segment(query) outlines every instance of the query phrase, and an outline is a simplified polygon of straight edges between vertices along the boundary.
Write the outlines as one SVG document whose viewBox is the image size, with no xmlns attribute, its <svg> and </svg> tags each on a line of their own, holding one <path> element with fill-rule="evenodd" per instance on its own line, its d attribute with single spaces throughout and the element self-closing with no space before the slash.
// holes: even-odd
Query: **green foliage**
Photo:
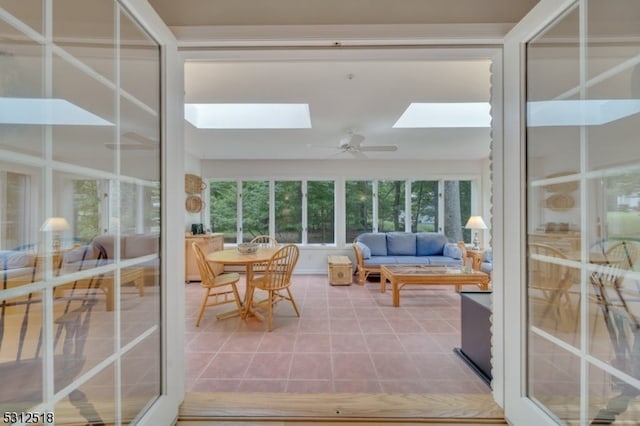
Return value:
<svg viewBox="0 0 640 426">
<path fill-rule="evenodd" d="M 74 225 L 74 236 L 82 240 L 90 240 L 100 234 L 100 209 L 101 201 L 98 190 L 98 180 L 73 180 L 73 187 Z"/>
</svg>

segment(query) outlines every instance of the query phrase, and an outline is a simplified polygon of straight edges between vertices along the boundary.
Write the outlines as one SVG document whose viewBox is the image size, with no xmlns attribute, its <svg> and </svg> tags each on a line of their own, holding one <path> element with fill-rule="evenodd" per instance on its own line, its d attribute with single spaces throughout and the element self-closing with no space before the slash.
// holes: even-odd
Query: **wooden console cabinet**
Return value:
<svg viewBox="0 0 640 426">
<path fill-rule="evenodd" d="M 224 234 L 220 233 L 210 233 L 212 234 L 196 235 L 189 235 L 185 236 L 185 282 L 188 283 L 195 281 L 199 282 L 201 279 L 195 256 L 192 247 L 192 243 L 195 241 L 205 254 L 205 255 L 214 251 L 224 250 Z"/>
</svg>

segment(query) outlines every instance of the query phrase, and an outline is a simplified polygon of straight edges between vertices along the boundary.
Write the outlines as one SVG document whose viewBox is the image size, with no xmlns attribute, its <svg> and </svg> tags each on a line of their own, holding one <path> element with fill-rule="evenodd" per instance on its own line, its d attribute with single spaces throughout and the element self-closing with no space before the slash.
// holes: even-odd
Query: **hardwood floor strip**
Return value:
<svg viewBox="0 0 640 426">
<path fill-rule="evenodd" d="M 377 422 L 384 424 L 506 424 L 503 411 L 494 401 L 491 395 L 471 394 L 375 394 L 341 393 L 312 394 L 264 393 L 187 393 L 180 410 L 179 421 L 193 426 L 194 422 L 212 420 L 231 422 L 252 420 L 252 424 L 286 425 L 312 421 L 316 424 L 371 424 Z"/>
</svg>

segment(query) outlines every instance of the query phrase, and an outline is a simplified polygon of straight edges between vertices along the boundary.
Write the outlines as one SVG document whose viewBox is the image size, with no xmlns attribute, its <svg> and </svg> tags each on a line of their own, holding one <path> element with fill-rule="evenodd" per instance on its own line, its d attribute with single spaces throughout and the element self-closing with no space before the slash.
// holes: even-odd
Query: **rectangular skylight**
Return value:
<svg viewBox="0 0 640 426">
<path fill-rule="evenodd" d="M 91 126 L 112 126 L 114 124 L 64 99 L 44 98 L 12 98 L 0 97 L 0 123 L 5 124 L 48 125 L 68 125 Z"/>
<path fill-rule="evenodd" d="M 195 127 L 201 129 L 296 129 L 311 128 L 311 122 L 308 104 L 277 104 L 273 103 L 247 104 L 232 103 L 228 104 L 185 104 L 185 119 Z"/>
<path fill-rule="evenodd" d="M 490 111 L 490 104 L 487 102 L 462 102 L 458 103 L 411 103 L 405 111 L 393 126 L 393 128 L 449 128 L 472 127 L 490 127 L 491 120 Z"/>
<path fill-rule="evenodd" d="M 554 126 L 580 126 L 599 125 L 607 123 L 636 114 L 640 112 L 640 99 L 588 99 L 586 100 L 555 100 L 528 102 L 527 117 L 527 126 L 531 127 Z"/>
</svg>

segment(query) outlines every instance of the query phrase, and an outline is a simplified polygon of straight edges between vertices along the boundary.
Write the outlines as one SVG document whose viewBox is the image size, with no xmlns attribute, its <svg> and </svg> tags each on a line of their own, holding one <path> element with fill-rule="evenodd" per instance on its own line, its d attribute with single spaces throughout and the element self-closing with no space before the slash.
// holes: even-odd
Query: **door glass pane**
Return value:
<svg viewBox="0 0 640 426">
<path fill-rule="evenodd" d="M 43 87 L 42 74 L 44 66 L 43 55 L 43 47 L 37 43 L 26 38 L 18 31 L 4 22 L 0 20 L 0 49 L 4 54 L 0 55 L 0 99 L 4 104 L 2 108 L 3 113 L 0 117 L 0 149 L 36 156 L 41 155 L 43 151 L 41 120 L 33 119 L 35 115 L 29 107 L 20 103 L 15 98 L 26 98 L 31 99 L 35 102 L 43 97 Z M 13 111 L 17 114 L 7 115 L 7 111 Z"/>
<path fill-rule="evenodd" d="M 330 244 L 334 243 L 334 226 L 335 222 L 334 207 L 334 181 L 309 181 L 307 184 L 307 227 L 308 231 L 307 238 L 309 244 Z"/>
<path fill-rule="evenodd" d="M 378 181 L 378 232 L 401 231 L 405 231 L 405 226 L 406 215 L 405 206 L 405 181 Z"/>
<path fill-rule="evenodd" d="M 224 233 L 224 241 L 227 243 L 235 243 L 237 240 L 236 234 L 237 226 L 237 185 L 235 181 L 228 182 L 214 181 L 210 181 L 210 188 L 209 206 L 210 210 L 210 223 L 211 231 L 215 233 Z"/>
<path fill-rule="evenodd" d="M 640 149 L 635 137 L 640 127 L 638 100 L 640 96 L 640 29 L 637 24 L 640 3 L 620 0 L 613 10 L 601 2 L 587 0 L 563 16 L 527 46 L 527 154 L 528 280 L 528 395 L 565 423 L 596 424 L 624 424 L 637 422 L 640 406 L 640 288 L 640 215 Z"/>
<path fill-rule="evenodd" d="M 242 186 L 242 242 L 250 242 L 255 236 L 269 234 L 269 183 L 266 181 L 243 181 Z"/>
<path fill-rule="evenodd" d="M 302 183 L 299 181 L 275 181 L 275 221 L 276 231 L 275 236 L 279 243 L 302 243 Z"/>
<path fill-rule="evenodd" d="M 112 424 L 139 417 L 161 393 L 160 254 L 160 175 L 159 136 L 160 62 L 159 47 L 124 13 L 119 14 L 119 2 L 66 0 L 46 2 L 27 0 L 2 2 L 3 11 L 16 14 L 0 24 L 0 111 L 0 150 L 6 153 L 0 163 L 0 283 L 0 375 L 1 379 L 0 406 L 6 411 L 33 411 L 41 402 L 54 411 L 56 424 Z M 134 43 L 147 53 L 136 58 L 130 52 L 118 55 L 119 25 L 125 26 L 129 38 L 136 27 L 139 34 Z M 144 55 L 145 78 L 139 78 L 134 92 L 145 99 L 141 100 L 117 86 L 120 81 L 132 81 L 131 71 Z M 30 40 L 33 31 L 21 32 L 8 24 L 21 20 L 35 29 L 52 28 L 53 39 Z M 154 140 L 142 149 L 130 149 L 122 143 L 134 131 Z M 24 102 L 17 108 L 16 98 Z"/>
</svg>

